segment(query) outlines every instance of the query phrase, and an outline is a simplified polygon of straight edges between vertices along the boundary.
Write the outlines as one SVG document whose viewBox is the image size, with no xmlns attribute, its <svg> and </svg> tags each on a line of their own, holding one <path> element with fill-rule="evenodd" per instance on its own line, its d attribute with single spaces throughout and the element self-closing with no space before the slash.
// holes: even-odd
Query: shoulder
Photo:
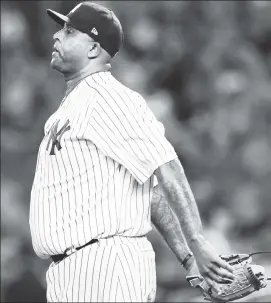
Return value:
<svg viewBox="0 0 271 303">
<path fill-rule="evenodd" d="M 97 92 L 99 102 L 106 103 L 115 104 L 121 106 L 129 106 L 130 108 L 143 106 L 146 103 L 142 95 L 126 86 L 119 81 L 109 73 L 102 74 L 95 75 L 87 80 L 88 85 Z"/>
<path fill-rule="evenodd" d="M 74 99 L 80 100 L 84 100 L 93 101 L 95 98 L 97 94 L 97 91 L 93 85 L 86 80 L 88 79 L 83 79 L 75 88 L 69 95 L 69 98 Z"/>
</svg>

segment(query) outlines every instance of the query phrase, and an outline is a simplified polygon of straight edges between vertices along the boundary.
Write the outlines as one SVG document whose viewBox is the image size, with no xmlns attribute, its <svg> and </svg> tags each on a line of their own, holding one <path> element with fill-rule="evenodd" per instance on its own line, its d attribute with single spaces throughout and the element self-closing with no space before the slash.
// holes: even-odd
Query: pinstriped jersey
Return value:
<svg viewBox="0 0 271 303">
<path fill-rule="evenodd" d="M 115 235 L 134 237 L 145 235 L 151 230 L 150 205 L 154 183 L 157 182 L 153 173 L 161 165 L 177 157 L 173 147 L 166 139 L 163 126 L 156 118 L 141 95 L 129 89 L 116 80 L 110 72 L 99 72 L 84 78 L 63 100 L 56 112 L 49 117 L 44 128 L 44 137 L 39 148 L 35 174 L 31 194 L 29 222 L 34 251 L 40 258 L 47 258 L 51 255 L 62 254 L 67 248 L 81 246 L 93 239 L 105 238 Z"/>
</svg>

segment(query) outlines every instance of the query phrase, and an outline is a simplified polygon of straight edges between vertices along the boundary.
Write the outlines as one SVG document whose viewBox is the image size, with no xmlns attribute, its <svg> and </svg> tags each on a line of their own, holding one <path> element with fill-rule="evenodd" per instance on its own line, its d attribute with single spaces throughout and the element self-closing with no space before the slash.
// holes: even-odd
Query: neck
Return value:
<svg viewBox="0 0 271 303">
<path fill-rule="evenodd" d="M 83 79 L 90 75 L 95 73 L 105 71 L 109 71 L 111 68 L 111 66 L 108 62 L 107 64 L 93 68 L 94 67 L 91 68 L 87 67 L 71 75 L 64 75 L 66 84 L 66 95 Z"/>
</svg>

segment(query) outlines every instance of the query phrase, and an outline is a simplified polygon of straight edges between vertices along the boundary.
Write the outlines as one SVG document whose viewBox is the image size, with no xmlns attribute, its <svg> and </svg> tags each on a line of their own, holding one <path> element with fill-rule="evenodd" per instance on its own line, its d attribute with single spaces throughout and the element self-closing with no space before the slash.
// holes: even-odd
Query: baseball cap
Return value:
<svg viewBox="0 0 271 303">
<path fill-rule="evenodd" d="M 101 47 L 109 53 L 111 57 L 114 57 L 121 47 L 123 42 L 124 37 L 122 27 L 120 22 L 112 10 L 106 8 L 101 5 L 95 3 L 89 2 L 82 2 L 75 6 L 66 16 L 50 9 L 47 9 L 47 14 L 55 21 L 61 25 L 67 23 L 76 29 L 87 34 L 95 41 L 100 43 Z"/>
</svg>

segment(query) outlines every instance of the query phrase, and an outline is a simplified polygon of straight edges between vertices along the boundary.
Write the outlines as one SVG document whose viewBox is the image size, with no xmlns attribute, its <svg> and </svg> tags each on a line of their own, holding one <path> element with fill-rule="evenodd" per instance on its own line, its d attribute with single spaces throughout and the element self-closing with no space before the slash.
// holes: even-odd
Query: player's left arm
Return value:
<svg viewBox="0 0 271 303">
<path fill-rule="evenodd" d="M 176 214 L 189 247 L 194 255 L 200 272 L 210 286 L 214 286 L 214 281 L 220 283 L 224 283 L 234 278 L 232 273 L 233 269 L 229 264 L 221 259 L 215 250 L 208 241 L 204 238 L 201 220 L 195 199 L 192 192 L 182 166 L 178 158 L 164 164 L 157 169 L 156 168 L 155 174 L 158 180 L 158 183 L 166 199 Z"/>
<path fill-rule="evenodd" d="M 183 266 L 187 271 L 191 268 L 191 266 L 195 261 L 194 257 L 191 252 L 187 244 L 183 234 L 181 228 L 179 221 L 174 212 L 159 189 L 158 184 L 154 189 L 153 196 L 151 202 L 151 220 L 153 224 L 159 232 L 169 247 Z"/>
</svg>

